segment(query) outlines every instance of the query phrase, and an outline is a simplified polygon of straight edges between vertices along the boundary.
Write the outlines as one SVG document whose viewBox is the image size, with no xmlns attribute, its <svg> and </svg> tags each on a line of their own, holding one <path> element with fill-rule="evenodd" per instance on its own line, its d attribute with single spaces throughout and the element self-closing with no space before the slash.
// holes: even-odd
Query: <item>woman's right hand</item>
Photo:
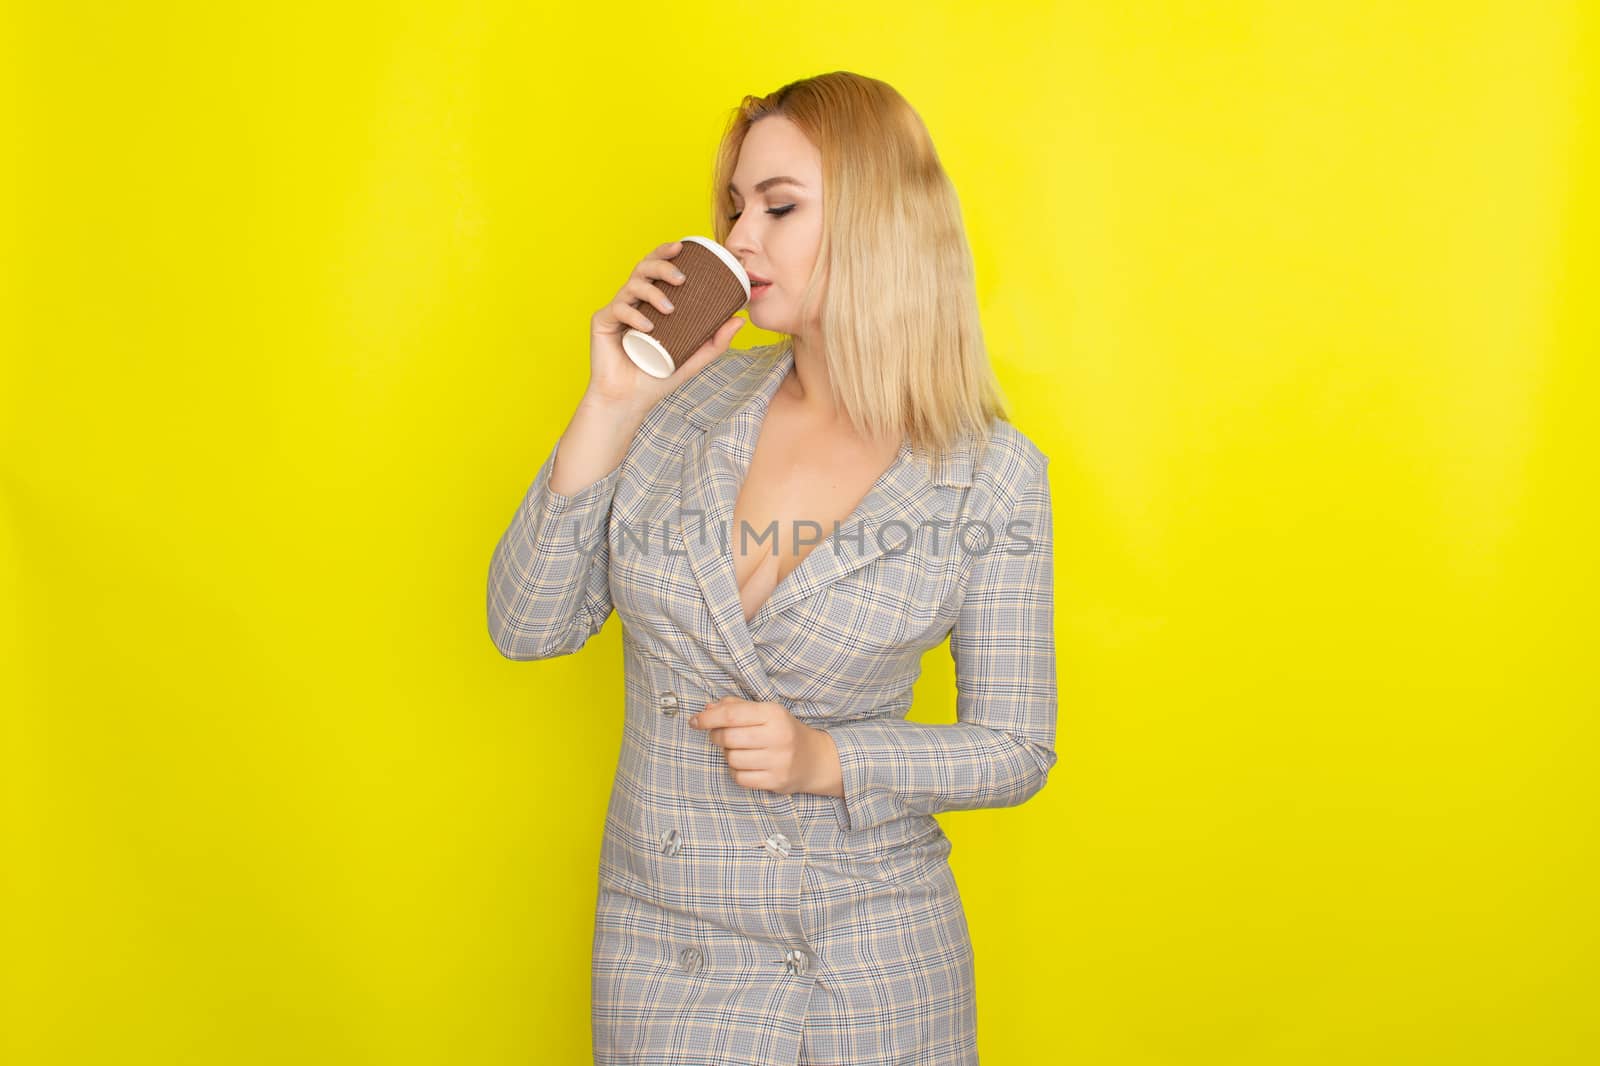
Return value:
<svg viewBox="0 0 1600 1066">
<path fill-rule="evenodd" d="M 628 280 L 609 303 L 594 314 L 591 325 L 591 378 L 586 396 L 592 400 L 645 414 L 660 400 L 729 347 L 729 342 L 746 320 L 736 316 L 718 328 L 716 333 L 667 378 L 657 378 L 636 366 L 621 345 L 622 335 L 631 328 L 650 333 L 653 324 L 636 306 L 639 301 L 648 300 L 663 313 L 669 313 L 667 295 L 649 281 L 653 278 L 663 279 L 670 285 L 681 284 L 682 276 L 671 261 L 681 250 L 681 240 L 659 246 L 635 267 Z"/>
</svg>

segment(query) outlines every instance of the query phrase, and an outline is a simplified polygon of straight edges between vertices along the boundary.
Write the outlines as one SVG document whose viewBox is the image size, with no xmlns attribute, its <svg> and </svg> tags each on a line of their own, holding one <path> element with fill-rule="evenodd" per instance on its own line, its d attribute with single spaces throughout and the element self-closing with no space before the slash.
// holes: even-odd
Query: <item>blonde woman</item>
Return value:
<svg viewBox="0 0 1600 1066">
<path fill-rule="evenodd" d="M 638 371 L 619 345 L 626 328 L 648 328 L 639 300 L 669 312 L 677 242 L 653 250 L 591 323 L 591 383 L 494 551 L 488 587 L 489 629 L 503 656 L 532 661 L 577 652 L 615 610 L 622 620 L 626 704 L 620 756 L 604 825 L 592 959 L 592 1024 L 596 1063 L 925 1064 L 977 1062 L 973 950 L 938 811 L 1015 806 L 1039 791 L 1055 761 L 1056 694 L 1049 459 L 1008 420 L 983 345 L 970 255 L 955 194 L 917 113 L 886 83 L 835 71 L 741 102 L 721 145 L 714 182 L 714 233 L 758 282 L 747 313 L 782 342 L 749 350 L 730 349 L 735 317 L 667 380 Z M 957 675 L 957 723 L 930 725 L 906 721 L 923 653 L 948 639 Z"/>
</svg>

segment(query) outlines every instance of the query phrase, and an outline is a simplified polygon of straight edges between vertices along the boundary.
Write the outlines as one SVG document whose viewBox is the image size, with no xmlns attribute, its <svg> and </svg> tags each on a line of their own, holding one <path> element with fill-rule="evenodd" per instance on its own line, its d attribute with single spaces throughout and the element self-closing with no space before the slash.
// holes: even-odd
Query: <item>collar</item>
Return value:
<svg viewBox="0 0 1600 1066">
<path fill-rule="evenodd" d="M 770 401 L 793 365 L 793 351 L 785 344 L 775 344 L 747 350 L 733 349 L 712 361 L 682 387 L 681 409 L 686 419 L 705 431 L 725 427 L 733 420 L 759 425 L 758 415 Z M 907 438 L 901 452 L 913 454 L 925 464 L 932 483 L 961 488 L 972 485 L 975 445 L 970 439 L 938 453 L 911 444 Z M 746 442 L 753 454 L 754 440 Z M 750 455 L 741 456 L 748 465 Z"/>
</svg>

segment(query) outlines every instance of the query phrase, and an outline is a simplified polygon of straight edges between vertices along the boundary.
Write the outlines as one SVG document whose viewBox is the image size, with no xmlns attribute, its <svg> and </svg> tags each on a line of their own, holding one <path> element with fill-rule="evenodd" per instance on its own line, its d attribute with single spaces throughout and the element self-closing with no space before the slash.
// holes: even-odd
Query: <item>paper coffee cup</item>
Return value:
<svg viewBox="0 0 1600 1066">
<path fill-rule="evenodd" d="M 685 276 L 685 281 L 678 285 L 653 278 L 649 282 L 667 295 L 675 310 L 665 313 L 649 301 L 637 300 L 632 304 L 651 321 L 653 328 L 647 332 L 633 328 L 624 333 L 621 344 L 632 361 L 644 371 L 658 378 L 669 378 L 737 312 L 749 303 L 751 287 L 748 275 L 735 256 L 715 240 L 698 236 L 682 237 L 680 249 L 670 260 Z"/>
</svg>

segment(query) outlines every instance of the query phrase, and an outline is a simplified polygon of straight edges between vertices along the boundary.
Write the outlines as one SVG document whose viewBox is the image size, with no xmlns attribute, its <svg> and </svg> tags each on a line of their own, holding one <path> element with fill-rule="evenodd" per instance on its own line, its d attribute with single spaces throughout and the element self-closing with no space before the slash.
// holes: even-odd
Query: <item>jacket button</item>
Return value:
<svg viewBox="0 0 1600 1066">
<path fill-rule="evenodd" d="M 786 949 L 785 958 L 773 961 L 785 963 L 787 973 L 794 975 L 803 975 L 808 968 L 809 960 L 806 952 L 797 948 Z"/>
<path fill-rule="evenodd" d="M 661 837 L 661 850 L 664 855 L 675 856 L 681 852 L 681 835 L 678 829 L 672 828 L 663 833 Z"/>
<path fill-rule="evenodd" d="M 679 958 L 680 968 L 689 973 L 694 973 L 698 971 L 703 961 L 703 954 L 700 948 L 693 946 L 684 948 L 680 953 Z"/>
<path fill-rule="evenodd" d="M 678 697 L 675 693 L 668 691 L 662 693 L 659 698 L 658 702 L 663 714 L 667 716 L 673 716 L 677 714 L 679 707 L 679 701 Z"/>
<path fill-rule="evenodd" d="M 775 833 L 764 840 L 764 845 L 769 853 L 778 857 L 786 857 L 790 854 L 791 846 L 789 839 L 783 833 Z"/>
</svg>

